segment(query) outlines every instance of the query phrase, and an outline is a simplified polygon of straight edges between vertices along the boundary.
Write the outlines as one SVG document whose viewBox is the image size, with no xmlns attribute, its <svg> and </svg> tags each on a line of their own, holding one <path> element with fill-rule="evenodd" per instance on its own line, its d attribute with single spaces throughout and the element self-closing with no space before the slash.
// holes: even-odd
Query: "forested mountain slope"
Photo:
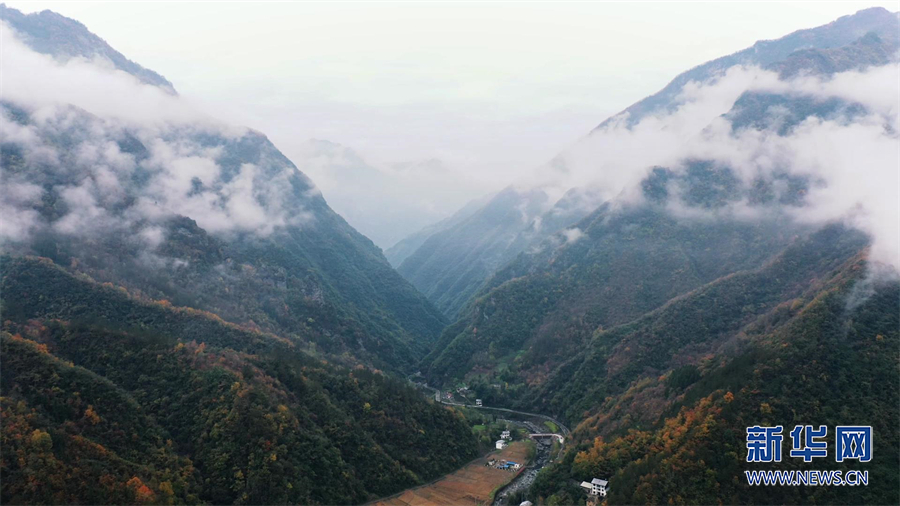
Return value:
<svg viewBox="0 0 900 506">
<path fill-rule="evenodd" d="M 879 191 L 853 194 L 846 209 L 835 206 L 835 193 L 852 191 L 853 181 L 875 186 L 896 181 L 896 155 L 874 156 L 875 150 L 854 151 L 865 141 L 895 154 L 897 141 L 896 95 L 853 93 L 862 81 L 878 86 L 897 76 L 896 37 L 859 29 L 897 25 L 897 16 L 875 9 L 802 34 L 802 40 L 825 45 L 790 53 L 761 51 L 768 69 L 733 70 L 714 78 L 721 84 L 739 73 L 765 85 L 741 85 L 717 113 L 678 141 L 687 145 L 665 166 L 634 167 L 636 176 L 597 209 L 517 256 L 486 281 L 423 362 L 423 372 L 431 382 L 466 383 L 484 402 L 551 414 L 578 427 L 563 462 L 544 471 L 524 498 L 551 504 L 580 504 L 586 498 L 576 483 L 596 477 L 611 480 L 610 503 L 895 503 L 898 499 L 900 469 L 897 402 L 900 289 L 895 246 L 879 251 L 884 235 L 855 217 L 855 209 L 878 207 Z M 774 469 L 865 469 L 880 483 L 859 493 L 840 487 L 750 487 L 744 477 L 746 426 L 808 424 L 872 424 L 886 451 L 881 462 L 865 467 L 831 462 L 806 464 L 788 458 Z M 666 149 L 664 132 L 696 121 L 703 84 L 690 95 L 666 106 L 651 99 L 631 112 L 660 115 L 631 126 L 607 123 L 587 138 L 610 137 L 603 150 L 583 151 L 599 165 L 620 142 L 647 141 L 646 149 Z M 783 40 L 796 50 L 800 34 Z M 842 171 L 852 175 L 838 183 L 834 175 Z M 897 223 L 894 210 L 880 221 Z"/>
<path fill-rule="evenodd" d="M 2 384 L 3 395 L 3 502 L 92 503 L 194 502 L 263 504 L 284 503 L 358 503 L 414 485 L 453 469 L 474 455 L 474 435 L 457 414 L 428 402 L 403 382 L 359 366 L 351 369 L 303 352 L 304 343 L 228 324 L 214 315 L 161 302 L 136 300 L 128 291 L 72 275 L 46 259 L 5 257 L 2 289 L 4 318 Z"/>
<path fill-rule="evenodd" d="M 412 370 L 444 326 L 444 317 L 390 266 L 378 248 L 330 209 L 313 183 L 261 133 L 224 124 L 195 111 L 160 76 L 129 61 L 79 23 L 48 11 L 27 16 L 2 8 L 4 57 L 29 70 L 4 77 L 4 96 L 0 106 L 0 178 L 3 182 L 0 206 L 2 348 L 0 374 L 2 439 L 0 503 L 162 504 L 357 504 L 428 481 L 473 458 L 478 442 L 459 413 L 431 403 L 395 375 Z"/>
<path fill-rule="evenodd" d="M 813 229 L 795 217 L 824 204 L 809 197 L 827 184 L 811 173 L 791 167 L 792 159 L 775 152 L 743 159 L 738 155 L 684 158 L 667 167 L 647 168 L 636 172 L 645 175 L 584 218 L 529 249 L 495 273 L 474 296 L 458 320 L 445 330 L 439 342 L 422 364 L 432 381 L 460 379 L 471 373 L 510 381 L 510 371 L 518 371 L 515 383 L 540 384 L 560 361 L 581 347 L 594 330 L 630 321 L 680 295 L 728 274 L 760 266 Z M 766 143 L 781 144 L 785 153 L 812 127 L 853 129 L 856 123 L 867 126 L 878 139 L 890 144 L 893 130 L 891 119 L 842 93 L 824 94 L 798 88 L 779 78 L 778 85 L 736 93 L 729 110 L 695 136 L 704 147 L 697 152 L 757 150 Z M 871 32 L 849 45 L 867 47 L 875 62 L 884 47 Z M 855 64 L 829 66 L 835 72 L 853 71 Z M 817 74 L 814 60 L 803 72 Z M 762 159 L 763 165 L 747 169 Z M 893 69 L 889 64 L 875 69 Z"/>
<path fill-rule="evenodd" d="M 517 370 L 522 382 L 540 384 L 543 375 L 582 347 L 594 329 L 626 323 L 684 293 L 735 271 L 756 267 L 790 243 L 804 230 L 776 214 L 758 222 L 724 218 L 711 221 L 679 218 L 668 212 L 666 191 L 669 185 L 683 185 L 683 192 L 700 209 L 724 207 L 728 201 L 764 198 L 758 188 L 740 189 L 729 169 L 698 162 L 691 165 L 683 176 L 658 168 L 643 183 L 648 204 L 618 207 L 608 203 L 577 224 L 578 238 L 549 241 L 541 251 L 520 257 L 494 275 L 461 319 L 446 329 L 434 351 L 423 362 L 431 380 L 462 378 L 471 371 L 493 370 L 503 376 Z M 800 182 L 793 192 L 801 192 L 804 186 Z M 500 373 L 498 363 L 510 367 Z"/>
<path fill-rule="evenodd" d="M 494 195 L 488 195 L 483 197 L 472 200 L 452 215 L 436 223 L 430 225 L 410 235 L 399 241 L 385 251 L 385 255 L 393 267 L 397 268 L 425 242 L 431 236 L 440 231 L 447 230 L 460 223 L 471 216 L 481 208 Z"/>
<path fill-rule="evenodd" d="M 569 371 L 546 386 L 551 404 L 562 402 L 574 418 L 585 418 L 574 433 L 576 444 L 562 463 L 540 476 L 530 496 L 575 503 L 583 496 L 569 481 L 605 475 L 615 484 L 608 501 L 618 503 L 788 503 L 890 504 L 900 499 L 900 442 L 895 426 L 900 422 L 896 347 L 900 344 L 900 284 L 896 280 L 875 282 L 867 278 L 865 256 L 858 234 L 833 227 L 788 250 L 769 265 L 755 271 L 739 273 L 698 290 L 633 323 L 594 334 L 589 347 L 568 365 Z M 781 463 L 759 468 L 787 470 L 817 469 L 868 470 L 871 479 L 869 487 L 750 487 L 745 480 L 746 427 L 760 425 L 791 427 L 811 421 L 826 426 L 871 424 L 881 455 L 868 464 L 834 462 L 834 446 L 829 444 L 828 457 L 810 462 L 785 457 Z"/>
<path fill-rule="evenodd" d="M 522 252 L 528 253 L 553 234 L 574 225 L 612 196 L 586 185 L 550 190 L 556 179 L 565 180 L 573 171 L 571 157 L 578 158 L 579 147 L 593 143 L 592 137 L 604 135 L 604 129 L 633 127 L 643 119 L 670 114 L 684 106 L 695 86 L 721 79 L 726 71 L 735 66 L 755 66 L 776 72 L 784 79 L 805 75 L 829 76 L 837 72 L 864 69 L 893 62 L 900 45 L 900 22 L 895 14 L 879 7 L 860 11 L 823 26 L 798 31 L 776 40 L 761 41 L 743 51 L 708 62 L 678 76 L 660 92 L 644 99 L 605 121 L 574 146 L 538 169 L 542 177 L 550 183 L 540 191 L 563 196 L 556 202 L 549 197 L 542 210 L 517 221 L 506 221 L 495 232 L 514 239 L 502 239 L 502 254 L 496 254 L 499 248 L 484 236 L 484 227 L 477 219 L 456 223 L 451 230 L 436 230 L 420 247 L 397 269 L 449 317 L 455 319 L 493 273 Z M 529 208 L 527 188 L 519 188 L 519 202 L 511 202 L 508 192 L 496 197 L 508 207 Z M 615 142 L 584 157 L 583 163 L 591 167 L 591 159 L 602 159 L 607 151 L 620 149 Z M 602 170 L 596 162 L 592 171 L 619 171 L 623 169 L 614 165 Z M 809 116 L 809 112 L 798 111 L 796 121 Z M 485 212 L 496 203 L 487 203 L 484 208 Z M 779 104 L 771 102 L 765 104 L 766 108 Z M 788 111 L 797 111 L 797 107 L 788 107 Z M 742 104 L 750 104 L 749 97 Z M 465 280 L 460 283 L 447 280 Z"/>
<path fill-rule="evenodd" d="M 4 232 L 7 252 L 44 255 L 73 272 L 89 273 L 93 278 L 138 289 L 149 297 L 213 312 L 230 321 L 286 335 L 321 335 L 318 344 L 331 353 L 348 353 L 363 357 L 379 367 L 407 371 L 423 355 L 445 324 L 445 318 L 390 266 L 378 248 L 330 209 L 313 183 L 261 133 L 228 126 L 194 113 L 176 97 L 155 97 L 147 85 L 126 82 L 120 85 L 135 87 L 136 101 L 158 102 L 158 116 L 136 110 L 125 117 L 95 114 L 76 105 L 65 105 L 33 96 L 9 96 L 0 108 L 5 134 L 0 153 L 6 197 L 2 207 L 8 218 Z M 5 15 L 29 26 L 30 44 L 39 44 L 41 38 L 102 41 L 79 34 L 85 27 L 73 21 L 63 23 L 51 12 L 24 16 L 6 8 Z M 65 76 L 67 65 L 18 49 L 33 61 Z M 123 76 L 92 69 L 98 82 L 122 82 Z M 38 29 L 45 20 L 52 28 Z"/>
<path fill-rule="evenodd" d="M 520 231 L 524 229 L 547 208 L 548 195 L 540 189 L 523 191 L 510 187 L 498 193 L 482 207 L 449 228 L 440 230 L 425 240 L 418 249 L 401 263 L 397 270 L 432 301 L 447 316 L 453 318 L 463 306 L 470 296 L 476 292 L 491 273 L 518 253 L 514 245 Z"/>
</svg>

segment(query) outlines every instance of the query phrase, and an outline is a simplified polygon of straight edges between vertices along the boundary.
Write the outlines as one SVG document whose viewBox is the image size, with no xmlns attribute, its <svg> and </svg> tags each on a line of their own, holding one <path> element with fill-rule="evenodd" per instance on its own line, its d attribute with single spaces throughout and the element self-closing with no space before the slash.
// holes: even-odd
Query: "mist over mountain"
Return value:
<svg viewBox="0 0 900 506">
<path fill-rule="evenodd" d="M 779 70 L 783 77 L 790 77 L 802 69 L 821 72 L 829 70 L 819 62 L 839 53 L 855 53 L 853 58 L 844 59 L 844 70 L 860 69 L 870 65 L 884 64 L 891 60 L 900 40 L 896 27 L 897 23 L 896 15 L 883 8 L 870 8 L 840 18 L 824 26 L 797 31 L 779 39 L 759 41 L 751 47 L 730 55 L 705 63 L 678 75 L 661 91 L 634 104 L 601 124 L 598 129 L 608 125 L 614 120 L 624 118 L 632 125 L 647 116 L 661 112 L 671 112 L 679 102 L 679 96 L 686 85 L 691 82 L 705 82 L 733 66 L 755 66 Z M 870 33 L 885 41 L 884 52 L 877 48 L 855 52 L 855 48 L 871 38 Z"/>
<path fill-rule="evenodd" d="M 436 159 L 391 164 L 385 167 L 371 164 L 351 148 L 324 140 L 310 140 L 292 149 L 297 155 L 295 162 L 312 177 L 330 205 L 355 228 L 386 250 L 405 237 L 448 216 L 458 208 L 477 191 L 473 183 Z"/>
<path fill-rule="evenodd" d="M 92 33 L 81 23 L 48 10 L 30 14 L 25 14 L 0 3 L 0 19 L 17 32 L 20 39 L 34 51 L 51 56 L 57 61 L 64 62 L 77 58 L 100 61 L 132 75 L 143 83 L 153 85 L 175 94 L 174 86 L 162 76 L 128 59 L 110 46 L 103 39 Z"/>
<path fill-rule="evenodd" d="M 604 121 L 553 157 L 492 194 L 437 157 L 386 163 L 335 141 L 312 139 L 277 147 L 263 132 L 218 120 L 156 73 L 129 60 L 78 22 L 49 11 L 26 15 L 0 4 L 0 39 L 4 68 L 0 113 L 0 335 L 2 435 L 0 501 L 12 504 L 358 504 L 378 501 L 428 497 L 435 480 L 493 449 L 504 428 L 525 439 L 540 425 L 565 438 L 525 453 L 532 468 L 519 474 L 480 462 L 444 481 L 464 495 L 483 473 L 506 473 L 517 484 L 496 500 L 540 504 L 895 504 L 900 502 L 900 212 L 900 16 L 881 8 L 869 9 L 710 61 L 678 75 L 668 86 Z M 877 456 L 870 462 L 786 458 L 765 468 L 777 470 L 867 471 L 868 487 L 754 487 L 745 479 L 748 426 L 871 425 Z M 460 401 L 512 409 L 504 414 L 435 401 L 436 387 Z M 600 477 L 612 484 L 605 499 L 592 498 L 577 484 Z"/>
<path fill-rule="evenodd" d="M 223 123 L 191 107 L 162 77 L 125 59 L 79 23 L 50 12 L 27 16 L 3 7 L 3 64 L 23 71 L 6 73 L 0 106 L 2 211 L 3 411 L 3 502 L 68 503 L 204 502 L 221 503 L 360 503 L 428 480 L 472 458 L 476 446 L 467 426 L 382 370 L 398 374 L 410 371 L 446 323 L 441 314 L 390 266 L 379 249 L 330 208 L 315 185 L 261 133 Z M 420 462 L 415 453 L 443 440 L 460 442 L 432 449 L 439 458 Z"/>
<path fill-rule="evenodd" d="M 406 237 L 389 248 L 385 252 L 386 257 L 395 268 L 398 268 L 403 261 L 417 250 L 429 237 L 438 232 L 449 229 L 468 218 L 482 207 L 482 206 L 494 196 L 490 194 L 483 197 L 472 200 L 452 215 L 436 223 L 431 224 L 412 234 Z"/>
<path fill-rule="evenodd" d="M 601 475 L 624 486 L 609 499 L 624 503 L 661 503 L 677 496 L 690 503 L 785 500 L 763 488 L 752 490 L 734 480 L 736 460 L 715 464 L 728 449 L 740 447 L 742 430 L 756 419 L 801 420 L 819 411 L 799 399 L 816 398 L 820 386 L 780 365 L 805 352 L 843 371 L 822 381 L 834 388 L 849 376 L 865 376 L 868 360 L 888 335 L 896 340 L 900 257 L 900 219 L 895 208 L 898 184 L 898 113 L 897 14 L 874 8 L 707 64 L 678 77 L 669 87 L 602 124 L 544 168 L 542 188 L 591 188 L 585 206 L 554 226 L 557 231 L 526 242 L 473 293 L 422 365 L 432 382 L 465 382 L 484 402 L 546 412 L 576 425 L 575 444 L 562 464 L 543 474 L 525 497 L 535 500 L 578 501 L 577 482 Z M 852 402 L 874 419 L 888 417 L 878 430 L 891 458 L 873 470 L 886 484 L 870 497 L 896 498 L 898 458 L 897 412 L 886 407 L 898 398 L 897 388 L 860 395 Z M 853 502 L 839 491 L 800 492 L 789 501 Z M 887 359 L 873 364 L 872 374 L 889 383 L 896 378 Z M 848 423 L 853 414 L 827 402 L 833 423 Z M 848 348 L 839 367 L 823 342 Z M 447 294 L 427 292 L 428 280 L 413 281 L 434 301 Z M 705 473 L 708 479 L 687 492 L 682 485 Z M 750 376 L 769 377 L 767 386 Z"/>
<path fill-rule="evenodd" d="M 343 346 L 365 347 L 367 353 L 392 355 L 391 366 L 403 367 L 435 337 L 443 324 L 442 317 L 390 268 L 379 249 L 330 209 L 313 183 L 260 133 L 225 125 L 192 110 L 177 97 L 152 89 L 117 70 L 109 70 L 86 61 L 55 61 L 18 44 L 5 30 L 5 54 L 34 70 L 23 82 L 5 81 L 3 167 L 6 186 L 4 233 L 12 249 L 24 253 L 39 253 L 83 273 L 142 290 L 149 296 L 214 311 L 226 318 L 268 329 L 304 334 L 312 324 L 335 352 Z M 37 95 L 29 86 L 31 80 L 59 75 L 108 84 L 133 92 L 125 96 L 137 104 L 127 110 L 110 110 L 94 89 L 60 91 L 59 98 L 73 100 L 67 105 L 54 100 L 53 89 Z M 140 97 L 147 94 L 155 106 L 152 111 L 143 109 Z M 380 310 L 385 316 L 371 319 Z"/>
<path fill-rule="evenodd" d="M 461 221 L 428 237 L 421 245 L 400 264 L 398 271 L 431 300 L 449 317 L 454 317 L 462 306 L 492 272 L 519 252 L 511 248 L 521 230 L 546 208 L 548 196 L 540 189 L 524 192 L 508 187 L 490 199 L 484 206 Z"/>
<path fill-rule="evenodd" d="M 507 249 L 501 259 L 489 252 L 484 259 L 473 259 L 472 242 L 485 241 L 483 231 L 475 224 L 468 232 L 463 224 L 456 225 L 453 237 L 445 231 L 436 234 L 408 259 L 420 259 L 398 270 L 449 315 L 453 316 L 472 294 L 471 289 L 460 297 L 459 286 L 444 282 L 443 278 L 461 279 L 461 273 L 449 271 L 447 259 L 437 256 L 431 259 L 436 268 L 426 268 L 435 250 L 446 256 L 470 258 L 462 265 L 483 264 L 483 272 L 490 273 L 520 253 L 535 247 L 549 235 L 575 223 L 605 201 L 615 198 L 627 200 L 635 194 L 641 180 L 652 166 L 679 164 L 685 159 L 721 158 L 724 164 L 759 165 L 755 160 L 734 160 L 740 157 L 778 156 L 753 146 L 771 140 L 747 135 L 735 141 L 726 123 L 729 119 L 735 130 L 746 126 L 751 116 L 767 126 L 780 121 L 782 133 L 812 115 L 824 120 L 820 133 L 851 115 L 865 116 L 877 109 L 884 118 L 873 121 L 895 123 L 891 97 L 885 88 L 873 95 L 867 90 L 890 82 L 896 72 L 896 52 L 899 47 L 897 15 L 876 7 L 841 19 L 822 27 L 796 32 L 776 41 L 762 41 L 743 51 L 713 61 L 679 75 L 666 88 L 605 121 L 591 133 L 516 184 L 523 195 L 536 188 L 548 194 L 548 208 L 559 199 L 558 206 L 568 209 L 564 214 L 554 211 L 556 218 L 511 222 L 504 235 L 522 234 Z M 772 171 L 774 167 L 750 167 L 742 177 L 752 180 L 759 170 Z M 810 124 L 805 142 L 812 142 L 817 130 Z M 564 196 L 572 197 L 571 190 L 581 193 L 576 206 Z M 483 275 L 480 280 L 470 277 L 466 286 L 477 285 L 488 278 Z M 448 312 L 442 300 L 459 300 Z M 836 215 L 850 213 L 852 204 L 835 211 Z M 882 97 L 882 103 L 862 105 L 876 96 Z M 881 144 L 887 150 L 892 141 L 888 135 Z M 896 248 L 897 238 L 889 238 L 890 248 Z M 853 168 L 847 164 L 842 170 L 849 175 Z M 830 188 L 843 184 L 838 180 L 833 180 Z M 753 154 L 743 155 L 739 152 L 755 150 Z M 774 160 L 773 165 L 792 162 Z M 529 227 L 542 233 L 527 232 Z M 721 129 L 728 138 L 718 134 Z"/>
<path fill-rule="evenodd" d="M 536 290 L 527 279 L 546 281 L 556 278 L 572 284 L 556 291 L 565 301 L 545 300 L 539 314 L 551 314 L 557 306 L 568 319 L 591 307 L 610 308 L 612 300 L 601 302 L 595 297 L 615 297 L 618 306 L 628 291 L 639 289 L 662 302 L 677 296 L 662 289 L 687 290 L 733 271 L 755 266 L 808 230 L 837 221 L 865 230 L 872 242 L 868 258 L 896 269 L 900 247 L 896 231 L 897 217 L 889 208 L 895 190 L 879 191 L 874 187 L 895 179 L 897 102 L 886 86 L 899 76 L 897 62 L 884 63 L 884 41 L 867 27 L 883 30 L 898 26 L 897 16 L 877 8 L 801 34 L 809 41 L 823 40 L 824 49 L 836 53 L 863 50 L 878 66 L 869 67 L 864 60 L 832 60 L 823 73 L 820 59 L 777 50 L 779 41 L 764 44 L 769 54 L 783 54 L 793 70 L 784 77 L 756 67 L 733 67 L 704 84 L 688 80 L 669 114 L 648 117 L 636 123 L 607 122 L 549 164 L 565 181 L 582 182 L 591 191 L 569 192 L 556 206 L 568 210 L 563 221 L 537 220 L 557 232 L 518 242 L 516 249 L 523 253 L 500 269 L 476 293 L 461 320 L 448 329 L 426 363 L 439 359 L 442 347 L 458 353 L 466 347 L 450 344 L 464 321 L 474 330 L 486 307 L 497 302 L 498 290 Z M 662 258 L 639 260 L 640 256 L 695 227 L 706 230 L 703 240 L 727 241 L 715 246 L 691 238 L 671 251 L 690 263 L 681 269 L 666 267 Z M 532 332 L 554 332 L 554 326 L 531 318 L 528 332 L 511 331 L 520 346 Z M 624 306 L 637 313 L 597 322 L 593 326 L 623 323 L 651 309 L 632 302 Z M 682 289 L 669 278 L 660 286 L 646 285 L 666 279 L 662 272 L 691 273 L 692 281 Z M 864 34 L 845 48 L 833 48 L 835 33 L 860 32 Z M 854 161 L 865 158 L 876 161 L 865 168 L 870 173 L 861 180 L 850 181 L 858 169 Z M 750 240 L 734 252 L 752 263 L 731 265 L 727 255 L 736 244 Z M 644 268 L 635 272 L 622 266 L 597 268 L 617 258 Z M 463 372 L 478 357 L 467 350 L 468 366 L 448 355 L 447 362 Z M 428 280 L 415 279 L 415 284 L 434 300 L 444 295 L 428 292 Z M 823 148 L 824 135 L 841 149 L 841 155 Z M 780 40 L 787 48 L 796 46 L 797 33 Z M 662 225 L 689 228 L 671 233 L 659 232 Z M 649 243 L 634 242 L 650 226 Z M 409 275 L 405 265 L 417 256 L 416 252 L 401 265 L 400 272 Z M 585 269 L 604 277 L 592 282 Z M 705 268 L 705 251 L 715 251 Z M 469 342 L 475 337 L 460 333 L 459 338 Z M 533 304 L 533 292 L 522 306 Z M 479 340 L 492 338 L 481 330 Z M 617 283 L 605 277 L 621 275 Z M 578 292 L 581 285 L 593 295 Z M 757 257 L 752 247 L 762 247 Z M 572 206 L 573 195 L 582 195 Z M 808 67 L 795 68 L 802 60 Z M 595 291 L 606 285 L 607 293 Z"/>
</svg>

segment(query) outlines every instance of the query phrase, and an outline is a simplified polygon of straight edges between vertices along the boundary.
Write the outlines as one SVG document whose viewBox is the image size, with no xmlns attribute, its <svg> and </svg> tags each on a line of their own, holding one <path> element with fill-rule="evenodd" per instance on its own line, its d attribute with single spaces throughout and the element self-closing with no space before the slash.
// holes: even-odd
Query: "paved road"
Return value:
<svg viewBox="0 0 900 506">
<path fill-rule="evenodd" d="M 498 407 L 484 406 L 478 406 L 462 403 L 451 402 L 440 399 L 439 395 L 440 391 L 423 383 L 414 383 L 417 385 L 433 392 L 435 396 L 435 400 L 443 404 L 473 408 L 477 409 L 494 410 L 510 413 L 540 418 L 550 421 L 557 425 L 564 436 L 568 436 L 570 432 L 566 426 L 554 418 L 544 414 L 527 412 Z"/>
<path fill-rule="evenodd" d="M 492 506 L 506 506 L 508 496 L 514 492 L 529 488 L 540 470 L 550 462 L 550 451 L 553 443 L 546 439 L 537 439 L 536 444 L 536 453 L 534 462 L 511 482 L 497 492 Z M 571 433 L 566 426 L 554 418 L 544 414 L 527 412 L 505 408 L 486 406 L 477 406 L 469 404 L 445 401 L 441 398 L 440 391 L 423 383 L 413 382 L 418 386 L 431 391 L 436 402 L 449 405 L 492 411 L 496 411 L 550 421 L 557 425 L 562 436 L 567 436 Z M 505 421 L 524 427 L 533 433 L 546 433 L 545 429 L 528 420 L 513 420 L 505 419 Z M 564 452 L 561 446 L 557 455 L 560 459 Z"/>
</svg>

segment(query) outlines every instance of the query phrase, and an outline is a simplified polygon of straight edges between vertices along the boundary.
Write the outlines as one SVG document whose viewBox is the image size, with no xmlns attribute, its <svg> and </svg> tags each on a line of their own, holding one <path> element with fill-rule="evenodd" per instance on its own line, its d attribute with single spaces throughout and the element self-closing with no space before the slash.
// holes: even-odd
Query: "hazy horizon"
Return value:
<svg viewBox="0 0 900 506">
<path fill-rule="evenodd" d="M 185 100 L 219 119 L 262 131 L 321 188 L 327 200 L 355 226 L 385 248 L 409 234 L 451 214 L 473 198 L 507 187 L 577 141 L 604 119 L 665 86 L 675 75 L 706 61 L 749 47 L 758 40 L 778 38 L 797 30 L 817 26 L 868 7 L 900 8 L 897 2 L 650 3 L 550 4 L 424 4 L 221 3 L 211 16 L 206 3 L 170 3 L 12 2 L 7 4 L 26 13 L 49 9 L 79 21 L 130 59 L 167 77 Z M 349 149 L 384 176 L 381 184 L 393 195 L 375 210 L 360 206 L 336 167 L 320 159 L 310 160 L 309 139 L 327 140 Z M 440 171 L 401 170 L 423 166 L 439 167 Z"/>
</svg>

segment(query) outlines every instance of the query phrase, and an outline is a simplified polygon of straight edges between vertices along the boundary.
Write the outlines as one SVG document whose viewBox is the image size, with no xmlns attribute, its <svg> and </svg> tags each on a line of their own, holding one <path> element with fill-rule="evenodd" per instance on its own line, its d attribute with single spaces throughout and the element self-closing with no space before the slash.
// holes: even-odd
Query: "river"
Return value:
<svg viewBox="0 0 900 506">
<path fill-rule="evenodd" d="M 569 429 L 557 420 L 548 415 L 487 406 L 477 406 L 446 401 L 442 400 L 439 391 L 423 383 L 415 382 L 417 386 L 431 392 L 435 401 L 445 404 L 489 411 L 501 412 L 504 418 L 502 420 L 524 428 L 533 434 L 547 433 L 548 429 L 537 424 L 547 420 L 554 423 L 559 429 L 559 434 L 565 437 L 569 437 Z M 542 468 L 551 462 L 552 438 L 535 438 L 536 448 L 534 460 L 512 481 L 496 493 L 493 506 L 519 506 L 517 505 L 508 505 L 506 501 L 510 494 L 529 488 Z M 556 458 L 560 458 L 563 454 L 563 446 L 561 446 Z"/>
<path fill-rule="evenodd" d="M 507 500 L 508 496 L 515 492 L 526 490 L 531 486 L 540 470 L 551 461 L 552 438 L 535 438 L 536 449 L 535 456 L 531 464 L 512 481 L 503 488 L 498 491 L 495 495 L 493 506 L 519 506 L 517 505 L 508 505 Z M 541 428 L 532 422 L 516 420 L 506 419 L 509 423 L 524 427 L 532 433 L 538 433 L 543 432 Z M 562 456 L 562 446 L 559 453 Z"/>
</svg>

